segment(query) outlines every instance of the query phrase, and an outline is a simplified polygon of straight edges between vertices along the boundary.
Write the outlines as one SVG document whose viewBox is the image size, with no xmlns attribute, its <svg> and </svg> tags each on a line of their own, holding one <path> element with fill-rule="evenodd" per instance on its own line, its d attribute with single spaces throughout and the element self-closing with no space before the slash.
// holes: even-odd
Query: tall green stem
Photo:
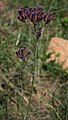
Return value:
<svg viewBox="0 0 68 120">
<path fill-rule="evenodd" d="M 25 120 L 27 120 L 29 112 L 31 101 L 33 89 L 34 81 L 34 74 L 32 74 L 32 84 L 31 89 L 29 102 L 27 110 L 26 115 L 24 119 Z"/>
</svg>

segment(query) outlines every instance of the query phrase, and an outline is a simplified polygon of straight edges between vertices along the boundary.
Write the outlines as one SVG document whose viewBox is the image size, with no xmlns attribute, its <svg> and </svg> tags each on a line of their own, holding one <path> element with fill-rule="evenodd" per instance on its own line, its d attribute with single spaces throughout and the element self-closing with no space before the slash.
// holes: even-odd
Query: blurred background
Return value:
<svg viewBox="0 0 68 120">
<path fill-rule="evenodd" d="M 27 67 L 15 54 L 16 50 L 20 48 L 24 45 L 25 45 L 30 49 L 32 49 L 32 45 L 34 41 L 35 38 L 30 35 L 29 29 L 31 29 L 31 27 L 29 24 L 29 28 L 24 25 L 25 24 L 17 20 L 18 10 L 22 5 L 26 7 L 34 6 L 38 6 L 41 5 L 45 11 L 55 12 L 56 14 L 54 21 L 53 21 L 49 24 L 48 24 L 44 30 L 42 39 L 41 50 L 41 56 L 40 58 L 42 62 L 41 63 L 41 67 L 40 69 L 41 73 L 40 77 L 40 81 L 35 81 L 35 83 L 33 89 L 32 99 L 28 120 L 68 120 L 68 72 L 65 70 L 68 68 L 64 69 L 63 68 L 61 63 L 60 65 L 58 61 L 56 64 L 55 60 L 51 60 L 50 62 L 46 62 L 52 53 L 47 55 L 46 52 L 48 48 L 48 46 L 52 37 L 56 37 L 65 39 L 67 42 L 68 38 L 68 1 L 66 0 L 15 0 L 0 0 L 0 120 L 22 120 L 23 116 L 25 115 L 25 111 L 26 111 L 30 93 L 31 83 L 31 76 Z M 30 64 L 31 66 L 32 62 L 30 59 L 26 61 Z M 32 44 L 31 40 L 32 38 L 33 42 Z M 56 55 L 57 58 L 60 55 Z"/>
</svg>

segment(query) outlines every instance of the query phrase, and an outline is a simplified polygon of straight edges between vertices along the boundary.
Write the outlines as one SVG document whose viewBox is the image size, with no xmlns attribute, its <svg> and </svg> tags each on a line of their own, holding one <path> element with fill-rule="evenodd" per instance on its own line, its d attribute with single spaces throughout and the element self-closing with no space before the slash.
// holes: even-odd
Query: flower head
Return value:
<svg viewBox="0 0 68 120">
<path fill-rule="evenodd" d="M 19 58 L 23 59 L 28 57 L 31 53 L 31 51 L 26 52 L 26 47 L 22 47 L 21 49 L 17 50 L 16 49 L 16 54 Z"/>
<path fill-rule="evenodd" d="M 19 14 L 17 18 L 21 21 L 23 22 L 27 20 L 25 19 L 29 19 L 33 24 L 37 24 L 35 23 L 40 22 L 43 20 L 45 23 L 46 24 L 48 24 L 52 19 L 53 21 L 54 15 L 53 13 L 48 13 L 44 12 L 41 6 L 37 7 L 35 5 L 32 9 L 32 7 L 28 8 L 24 8 L 24 6 L 23 6 L 18 10 L 18 14 Z"/>
</svg>

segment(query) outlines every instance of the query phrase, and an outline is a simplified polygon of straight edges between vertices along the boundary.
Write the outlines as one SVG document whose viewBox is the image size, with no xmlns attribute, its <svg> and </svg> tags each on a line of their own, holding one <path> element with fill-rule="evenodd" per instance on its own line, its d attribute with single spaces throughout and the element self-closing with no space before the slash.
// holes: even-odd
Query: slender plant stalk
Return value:
<svg viewBox="0 0 68 120">
<path fill-rule="evenodd" d="M 32 76 L 32 84 L 31 89 L 29 102 L 26 114 L 24 118 L 24 120 L 27 120 L 30 108 L 31 101 L 33 89 L 34 81 L 34 73 Z"/>
<path fill-rule="evenodd" d="M 34 78 L 35 78 L 35 76 L 34 73 L 31 70 L 30 66 L 26 63 L 26 61 L 24 61 L 30 70 L 32 75 L 32 85 L 31 85 L 31 92 L 30 92 L 29 104 L 28 104 L 26 115 L 25 115 L 24 120 L 27 120 L 28 117 L 29 111 L 30 110 L 31 99 L 32 99 L 33 85 L 34 85 L 34 81 L 35 79 Z M 38 41 L 37 41 L 37 44 L 36 43 L 35 50 L 34 50 L 34 58 L 36 58 L 37 57 L 38 58 Z M 34 67 L 34 72 L 35 72 L 35 64 L 37 63 L 34 61 L 34 66 L 33 67 Z M 36 55 L 37 54 L 37 56 Z M 37 52 L 37 53 L 36 52 Z"/>
<path fill-rule="evenodd" d="M 37 65 L 37 71 L 38 83 L 39 81 L 39 43 L 37 43 L 37 62 L 38 60 Z"/>
</svg>

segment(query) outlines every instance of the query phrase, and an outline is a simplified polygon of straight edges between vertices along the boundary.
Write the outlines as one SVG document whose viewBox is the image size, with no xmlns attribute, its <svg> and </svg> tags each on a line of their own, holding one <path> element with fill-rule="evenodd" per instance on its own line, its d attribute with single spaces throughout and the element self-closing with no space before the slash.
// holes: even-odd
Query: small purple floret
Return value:
<svg viewBox="0 0 68 120">
<path fill-rule="evenodd" d="M 20 8 L 18 11 L 18 12 L 21 16 L 22 11 Z"/>
<path fill-rule="evenodd" d="M 22 51 L 26 50 L 26 47 L 21 48 L 21 52 Z"/>
<path fill-rule="evenodd" d="M 25 8 L 23 7 L 25 6 L 21 6 L 21 9 Z"/>
<path fill-rule="evenodd" d="M 31 53 L 31 51 L 30 51 L 25 55 L 26 59 Z"/>
</svg>

